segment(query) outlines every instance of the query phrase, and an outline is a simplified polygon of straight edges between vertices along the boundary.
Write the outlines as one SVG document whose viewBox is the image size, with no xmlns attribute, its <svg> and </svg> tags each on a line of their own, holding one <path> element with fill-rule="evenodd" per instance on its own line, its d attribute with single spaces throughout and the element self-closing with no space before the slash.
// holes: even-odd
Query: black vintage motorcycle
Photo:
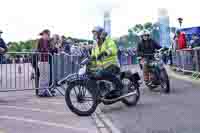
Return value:
<svg viewBox="0 0 200 133">
<path fill-rule="evenodd" d="M 116 97 L 112 99 L 107 99 L 106 96 L 108 93 L 115 89 L 115 85 L 114 85 L 110 82 L 101 78 L 96 78 L 94 74 L 90 72 L 88 65 L 91 61 L 91 59 L 89 58 L 85 58 L 80 64 L 80 68 L 78 73 L 76 73 L 69 75 L 65 78 L 58 82 L 59 85 L 67 84 L 67 86 L 65 94 L 65 100 L 67 105 L 71 111 L 80 116 L 88 116 L 92 114 L 96 109 L 98 105 L 98 104 L 102 103 L 105 105 L 109 105 L 120 101 L 127 105 L 128 106 L 134 106 L 138 103 L 140 96 L 140 91 L 139 89 L 140 85 L 139 83 L 140 77 L 138 73 L 134 73 L 130 71 L 119 72 L 118 74 L 117 74 L 121 81 L 122 79 L 123 86 L 122 95 L 116 98 Z"/>
<path fill-rule="evenodd" d="M 159 50 L 157 50 L 154 55 L 154 59 L 151 63 L 150 61 L 149 68 L 150 66 L 149 71 L 150 69 L 149 74 L 149 78 L 148 82 L 145 83 L 148 88 L 152 91 L 153 91 L 160 86 L 161 88 L 161 92 L 168 93 L 170 93 L 170 80 L 164 65 L 164 63 L 162 59 L 163 59 L 163 53 L 167 52 L 162 49 Z M 147 64 L 147 60 L 143 59 L 143 61 L 141 57 L 138 57 L 139 62 L 140 64 L 140 68 L 143 69 L 143 66 L 146 62 Z"/>
</svg>

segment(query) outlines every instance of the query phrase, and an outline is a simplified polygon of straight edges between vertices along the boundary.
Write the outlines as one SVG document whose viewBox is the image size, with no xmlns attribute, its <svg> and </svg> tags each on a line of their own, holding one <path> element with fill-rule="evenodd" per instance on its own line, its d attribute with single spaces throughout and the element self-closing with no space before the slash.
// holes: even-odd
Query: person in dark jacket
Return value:
<svg viewBox="0 0 200 133">
<path fill-rule="evenodd" d="M 62 45 L 64 48 L 65 53 L 69 54 L 72 52 L 70 51 L 71 47 L 72 39 L 70 37 L 66 38 L 63 36 L 62 39 Z"/>
<path fill-rule="evenodd" d="M 200 39 L 198 35 L 199 34 L 193 34 L 192 36 L 192 40 L 190 42 L 190 46 L 191 48 L 200 47 Z"/>
<path fill-rule="evenodd" d="M 45 30 L 39 34 L 42 36 L 39 40 L 38 43 L 38 47 L 37 48 L 38 52 L 42 53 L 41 56 L 41 60 L 40 61 L 44 62 L 48 61 L 48 54 L 50 51 L 50 45 L 51 47 L 50 43 L 51 39 L 50 41 L 50 31 L 46 29 L 47 30 Z"/>
<path fill-rule="evenodd" d="M 53 81 L 52 80 L 52 69 L 53 61 L 52 54 L 54 51 L 51 46 L 50 31 L 47 29 L 43 30 L 40 34 L 42 37 L 39 39 L 38 44 L 37 51 L 41 53 L 41 56 L 40 61 L 43 62 L 48 62 L 50 66 L 50 74 L 49 85 L 50 87 Z"/>
<path fill-rule="evenodd" d="M 6 44 L 2 37 L 1 36 L 3 32 L 0 30 L 0 64 L 2 61 L 2 55 L 6 53 L 8 49 Z"/>
<path fill-rule="evenodd" d="M 141 34 L 141 42 L 138 44 L 137 51 L 138 56 L 142 58 L 142 60 L 145 60 L 146 61 L 143 67 L 145 68 L 143 68 L 144 80 L 146 82 L 148 82 L 149 78 L 149 63 L 154 59 L 154 55 L 155 51 L 156 50 L 161 48 L 161 46 L 157 44 L 154 40 L 150 38 L 150 33 L 147 31 L 143 31 Z"/>
<path fill-rule="evenodd" d="M 162 47 L 158 44 L 157 43 L 157 42 L 150 38 L 150 33 L 146 31 L 145 31 L 143 32 L 142 32 L 141 36 L 142 40 L 140 41 L 137 48 L 137 52 L 138 56 L 139 56 L 143 58 L 153 59 L 154 57 L 155 50 L 159 49 Z"/>
<path fill-rule="evenodd" d="M 7 46 L 5 42 L 2 37 L 3 31 L 0 30 L 0 52 L 3 53 L 7 52 Z"/>
<path fill-rule="evenodd" d="M 50 46 L 49 51 L 53 56 L 56 52 L 56 54 L 60 52 L 62 48 L 62 43 L 60 38 L 59 35 L 55 34 L 54 34 L 50 41 Z"/>
</svg>

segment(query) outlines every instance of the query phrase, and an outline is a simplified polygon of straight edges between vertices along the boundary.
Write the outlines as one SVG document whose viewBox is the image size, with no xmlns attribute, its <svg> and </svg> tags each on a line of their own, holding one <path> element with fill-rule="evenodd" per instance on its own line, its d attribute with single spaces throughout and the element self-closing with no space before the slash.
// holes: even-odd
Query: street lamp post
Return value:
<svg viewBox="0 0 200 133">
<path fill-rule="evenodd" d="M 178 18 L 178 21 L 180 25 L 180 29 L 181 27 L 183 22 L 183 18 Z"/>
</svg>

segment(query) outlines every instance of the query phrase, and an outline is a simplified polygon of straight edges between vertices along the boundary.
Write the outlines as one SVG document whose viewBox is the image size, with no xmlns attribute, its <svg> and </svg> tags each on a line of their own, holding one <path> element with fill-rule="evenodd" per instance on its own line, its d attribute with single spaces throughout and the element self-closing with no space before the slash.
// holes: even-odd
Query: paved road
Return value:
<svg viewBox="0 0 200 133">
<path fill-rule="evenodd" d="M 122 133 L 200 133 L 200 101 L 199 103 L 200 95 L 200 85 L 196 85 L 185 81 L 172 78 L 171 83 L 172 92 L 170 95 L 166 95 L 148 91 L 148 90 L 144 85 L 141 89 L 142 93 L 140 101 L 138 105 L 134 107 L 129 108 L 122 104 L 123 103 L 119 103 L 109 106 L 102 106 L 102 111 L 111 119 L 115 126 L 119 128 Z"/>
<path fill-rule="evenodd" d="M 95 122 L 94 118 L 90 117 L 79 117 L 73 114 L 68 108 L 65 103 L 63 96 L 58 96 L 51 98 L 39 98 L 33 95 L 36 93 L 33 91 L 22 91 L 20 92 L 12 92 L 4 93 L 0 92 L 0 133 L 3 131 L 6 133 L 28 133 L 26 132 L 33 133 L 56 133 L 54 132 L 63 133 L 98 133 L 99 131 Z M 21 69 L 22 69 L 21 73 L 18 73 L 19 64 L 15 65 L 6 64 L 8 65 L 0 65 L 0 91 L 10 89 L 30 89 L 34 88 L 34 82 L 30 78 L 32 70 L 31 64 L 21 64 Z"/>
<path fill-rule="evenodd" d="M 123 103 L 119 103 L 109 106 L 101 106 L 102 111 L 110 118 L 114 125 L 120 129 L 124 133 L 200 133 L 200 105 L 199 101 L 200 95 L 200 86 L 181 80 L 176 79 L 172 78 L 171 82 L 172 92 L 170 95 L 166 95 L 157 93 L 149 92 L 147 88 L 144 86 L 141 87 L 142 94 L 138 106 L 129 108 L 122 104 Z M 60 133 L 64 132 L 75 133 L 94 133 L 98 131 L 94 123 L 90 117 L 78 117 L 70 112 L 66 106 L 63 97 L 45 98 L 38 98 L 34 96 L 34 92 L 30 92 L 4 93 L 0 93 L 0 133 L 2 129 L 7 133 L 27 133 L 25 132 L 34 133 L 36 132 L 41 133 L 47 132 L 52 133 L 58 132 Z"/>
<path fill-rule="evenodd" d="M 70 112 L 68 108 L 66 107 L 64 99 L 62 96 L 51 98 L 38 98 L 34 96 L 34 92 L 19 92 L 17 93 L 1 93 L 0 96 L 0 133 L 2 129 L 6 133 L 28 133 L 26 132 L 33 133 L 56 133 L 54 132 L 63 133 L 97 133 L 98 131 L 96 127 L 94 122 L 91 117 L 79 117 Z"/>
</svg>

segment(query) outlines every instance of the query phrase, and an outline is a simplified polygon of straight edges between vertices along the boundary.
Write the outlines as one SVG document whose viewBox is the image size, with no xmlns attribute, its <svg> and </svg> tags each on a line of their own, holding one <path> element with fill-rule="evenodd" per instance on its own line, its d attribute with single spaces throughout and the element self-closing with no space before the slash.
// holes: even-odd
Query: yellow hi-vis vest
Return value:
<svg viewBox="0 0 200 133">
<path fill-rule="evenodd" d="M 92 50 L 91 56 L 94 57 L 98 58 L 97 57 L 103 52 L 105 52 L 109 55 L 107 56 L 102 60 L 99 61 L 99 60 L 96 61 L 91 64 L 95 65 L 98 69 L 99 67 L 102 68 L 106 68 L 110 66 L 111 65 L 115 65 L 119 66 L 118 57 L 117 52 L 118 54 L 118 49 L 115 43 L 112 39 L 108 37 L 104 42 L 100 48 L 97 44 Z"/>
</svg>

